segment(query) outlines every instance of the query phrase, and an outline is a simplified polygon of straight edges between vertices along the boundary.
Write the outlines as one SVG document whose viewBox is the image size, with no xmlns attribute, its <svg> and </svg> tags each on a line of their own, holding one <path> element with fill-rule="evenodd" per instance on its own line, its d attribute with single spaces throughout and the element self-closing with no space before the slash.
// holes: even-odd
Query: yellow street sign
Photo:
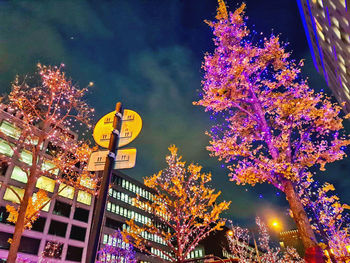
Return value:
<svg viewBox="0 0 350 263">
<path fill-rule="evenodd" d="M 136 148 L 130 148 L 128 149 L 121 149 L 117 151 L 117 155 L 116 160 L 114 164 L 114 168 L 112 169 L 125 169 L 132 168 L 135 166 L 136 160 Z M 93 152 L 90 156 L 87 169 L 89 171 L 100 171 L 104 170 L 104 168 L 107 156 L 109 151 L 108 150 L 105 150 L 101 151 Z"/>
<path fill-rule="evenodd" d="M 142 128 L 142 120 L 139 114 L 131 110 L 125 109 L 123 114 L 121 130 L 118 147 L 124 146 L 128 144 L 136 138 L 140 132 Z M 107 114 L 100 119 L 95 126 L 93 133 L 93 137 L 96 143 L 102 147 L 108 148 L 110 138 L 113 127 L 113 122 L 115 111 L 114 111 Z"/>
</svg>

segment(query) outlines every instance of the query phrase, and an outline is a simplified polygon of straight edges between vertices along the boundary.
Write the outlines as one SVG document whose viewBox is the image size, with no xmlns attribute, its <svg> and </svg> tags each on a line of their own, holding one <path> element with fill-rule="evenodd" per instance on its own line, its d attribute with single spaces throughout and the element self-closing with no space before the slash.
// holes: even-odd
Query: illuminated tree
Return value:
<svg viewBox="0 0 350 263">
<path fill-rule="evenodd" d="M 211 139 L 208 149 L 212 154 L 225 162 L 230 172 L 229 177 L 238 184 L 252 184 L 268 182 L 285 193 L 307 254 L 312 254 L 314 250 L 321 257 L 315 236 L 295 188 L 300 182 L 300 178 L 314 166 L 324 170 L 326 164 L 341 159 L 345 156 L 344 149 L 350 142 L 342 133 L 343 125 L 340 115 L 341 107 L 333 103 L 322 93 L 316 94 L 300 76 L 302 61 L 298 63 L 289 59 L 290 55 L 280 43 L 278 36 L 265 37 L 256 44 L 252 40 L 254 35 L 248 30 L 244 18 L 244 4 L 233 13 L 228 13 L 223 0 L 219 0 L 218 13 L 214 22 L 207 22 L 213 31 L 216 48 L 212 54 L 206 54 L 203 66 L 205 73 L 203 83 L 202 98 L 194 104 L 203 106 L 221 123 L 209 132 Z"/>
<path fill-rule="evenodd" d="M 201 166 L 195 164 L 191 164 L 186 167 L 185 162 L 181 161 L 181 156 L 178 156 L 176 146 L 169 147 L 171 154 L 165 158 L 169 167 L 153 175 L 144 179 L 144 184 L 155 191 L 152 197 L 152 201 L 143 200 L 139 197 L 135 201 L 135 205 L 141 209 L 146 209 L 156 215 L 155 219 L 143 225 L 138 225 L 133 220 L 127 221 L 128 227 L 123 233 L 130 236 L 132 241 L 137 248 L 161 259 L 165 258 L 172 262 L 183 262 L 191 251 L 195 249 L 199 242 L 207 236 L 213 231 L 220 230 L 225 223 L 225 219 L 220 219 L 220 214 L 229 207 L 230 202 L 217 202 L 220 192 L 214 193 L 215 189 L 209 188 L 208 184 L 211 180 L 211 173 L 201 173 Z M 153 244 L 146 238 L 148 233 L 156 236 L 166 248 L 159 248 L 160 254 L 156 253 L 149 248 Z"/>
<path fill-rule="evenodd" d="M 333 184 L 325 183 L 320 187 L 318 186 L 318 182 L 314 182 L 313 178 L 308 174 L 297 188 L 299 195 L 309 217 L 313 228 L 320 237 L 322 242 L 327 250 L 332 262 L 345 261 L 346 258 L 350 260 L 350 254 L 347 247 L 350 247 L 350 235 L 348 231 L 349 225 L 349 215 L 345 212 L 345 208 L 349 208 L 349 206 L 345 204 L 341 204 L 339 198 L 333 194 L 328 193 L 335 190 Z"/>
<path fill-rule="evenodd" d="M 294 248 L 287 247 L 287 249 L 283 252 L 281 252 L 280 248 L 274 248 L 270 246 L 270 237 L 265 223 L 261 221 L 261 219 L 257 217 L 256 219 L 256 223 L 258 227 L 259 236 L 258 241 L 258 245 L 254 238 L 255 250 L 250 246 L 251 240 L 251 235 L 248 229 L 245 229 L 238 226 L 231 226 L 231 228 L 227 235 L 228 242 L 231 255 L 238 259 L 240 263 L 258 262 L 263 263 L 294 263 L 298 262 L 301 263 L 306 261 L 302 260 Z"/>
<path fill-rule="evenodd" d="M 15 228 L 8 256 L 7 262 L 12 263 L 16 261 L 17 253 L 24 228 L 30 228 L 32 224 L 39 215 L 40 210 L 48 204 L 51 199 L 56 197 L 58 193 L 48 195 L 44 189 L 34 194 L 35 187 L 40 177 L 45 176 L 53 179 L 60 184 L 59 191 L 63 191 L 67 188 L 72 187 L 94 193 L 95 182 L 85 169 L 87 161 L 92 150 L 86 142 L 77 141 L 69 130 L 79 125 L 85 124 L 90 128 L 90 117 L 93 111 L 83 100 L 83 96 L 87 93 L 87 88 L 80 89 L 73 85 L 71 81 L 66 78 L 60 67 L 43 66 L 39 64 L 37 76 L 22 78 L 17 77 L 12 85 L 12 89 L 5 101 L 6 110 L 15 115 L 14 129 L 18 135 L 15 142 L 10 141 L 14 139 L 11 132 L 3 132 L 2 137 L 6 139 L 11 148 L 12 153 L 10 156 L 0 155 L 1 160 L 9 163 L 16 162 L 26 175 L 26 182 L 24 193 L 20 193 L 10 185 L 6 186 L 18 199 L 19 206 L 6 206 L 10 214 L 8 220 L 15 223 Z M 50 154 L 54 157 L 48 159 L 41 152 L 42 146 L 48 142 L 52 145 Z M 26 158 L 22 155 L 27 152 Z"/>
<path fill-rule="evenodd" d="M 112 263 L 122 263 L 126 262 L 131 263 L 136 263 L 136 261 L 135 257 L 136 253 L 132 245 L 127 238 L 126 242 L 125 243 L 122 233 L 118 229 L 113 235 L 111 239 L 110 243 L 105 244 L 102 249 L 98 252 L 98 259 L 97 263 L 103 263 L 107 262 Z"/>
</svg>

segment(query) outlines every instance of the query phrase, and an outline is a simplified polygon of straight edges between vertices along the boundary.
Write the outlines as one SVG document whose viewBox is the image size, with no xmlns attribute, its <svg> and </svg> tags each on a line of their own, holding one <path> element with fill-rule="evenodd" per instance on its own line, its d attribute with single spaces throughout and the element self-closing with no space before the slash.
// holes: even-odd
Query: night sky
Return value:
<svg viewBox="0 0 350 263">
<path fill-rule="evenodd" d="M 266 184 L 255 187 L 236 186 L 228 180 L 227 172 L 216 159 L 209 157 L 205 148 L 209 139 L 204 133 L 213 123 L 201 107 L 192 106 L 192 101 L 197 100 L 203 74 L 201 67 L 204 52 L 213 52 L 213 47 L 211 30 L 202 20 L 215 18 L 217 0 L 123 0 L 107 1 L 57 0 L 55 1 L 0 1 L 0 81 L 1 93 L 9 93 L 10 85 L 16 74 L 24 74 L 33 72 L 37 63 L 56 65 L 63 63 L 69 76 L 83 88 L 92 80 L 95 84 L 87 99 L 96 110 L 95 120 L 113 110 L 116 102 L 121 101 L 125 108 L 136 110 L 143 117 L 144 126 L 139 137 L 126 147 L 136 147 L 138 151 L 136 167 L 130 170 L 124 170 L 125 173 L 138 179 L 152 174 L 164 168 L 167 148 L 170 144 L 176 144 L 185 160 L 197 162 L 203 166 L 205 171 L 213 172 L 213 187 L 223 192 L 223 199 L 232 200 L 231 209 L 223 215 L 242 225 L 250 225 L 256 215 L 275 215 L 287 220 L 287 208 L 284 195 L 278 192 L 271 186 Z M 249 23 L 257 31 L 268 35 L 272 32 L 281 34 L 282 41 L 290 43 L 289 50 L 293 50 L 293 58 L 298 59 L 305 58 L 304 75 L 309 77 L 310 86 L 317 90 L 323 89 L 328 90 L 322 76 L 315 71 L 309 50 L 296 1 L 266 0 L 246 0 Z M 334 183 L 343 202 L 350 202 L 349 159 L 327 166 L 328 170 L 323 173 L 318 172 L 317 178 Z M 227 0 L 229 7 L 233 10 L 241 3 L 231 0 Z M 294 227 L 289 224 L 286 228 Z"/>
</svg>

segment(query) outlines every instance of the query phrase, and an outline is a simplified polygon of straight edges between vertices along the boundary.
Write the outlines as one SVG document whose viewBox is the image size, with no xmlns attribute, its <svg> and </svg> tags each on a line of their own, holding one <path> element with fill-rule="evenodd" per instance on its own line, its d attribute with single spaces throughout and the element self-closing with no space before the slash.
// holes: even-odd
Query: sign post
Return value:
<svg viewBox="0 0 350 263">
<path fill-rule="evenodd" d="M 116 158 L 114 164 L 113 169 L 125 169 L 132 168 L 135 166 L 136 160 L 136 152 L 137 152 L 135 148 L 129 148 L 127 149 L 118 149 L 116 156 Z M 108 155 L 108 150 L 104 150 L 100 151 L 94 152 L 90 156 L 87 168 L 88 171 L 100 171 L 104 170 L 104 167 L 106 159 Z"/>
<path fill-rule="evenodd" d="M 120 102 L 118 102 L 114 111 L 107 114 L 100 119 L 95 126 L 93 133 L 94 141 L 103 148 L 108 148 L 108 150 L 97 151 L 91 154 L 88 165 L 88 171 L 103 171 L 100 189 L 94 208 L 87 253 L 86 262 L 94 263 L 96 259 L 106 204 L 109 186 L 113 169 L 125 169 L 134 167 L 136 160 L 136 149 L 134 148 L 119 150 L 119 147 L 126 145 L 135 139 L 142 129 L 142 120 L 139 114 L 134 111 L 126 109 L 122 111 L 122 106 Z"/>
<path fill-rule="evenodd" d="M 108 152 L 104 168 L 100 189 L 99 196 L 96 200 L 96 202 L 93 213 L 92 225 L 91 227 L 87 253 L 87 262 L 94 263 L 96 258 L 102 225 L 107 198 L 110 180 L 116 157 L 116 152 L 117 146 L 119 142 L 119 138 L 121 129 L 122 111 L 122 106 L 119 101 L 116 105 L 115 112 L 113 118 L 113 122 L 111 134 L 109 139 Z"/>
</svg>

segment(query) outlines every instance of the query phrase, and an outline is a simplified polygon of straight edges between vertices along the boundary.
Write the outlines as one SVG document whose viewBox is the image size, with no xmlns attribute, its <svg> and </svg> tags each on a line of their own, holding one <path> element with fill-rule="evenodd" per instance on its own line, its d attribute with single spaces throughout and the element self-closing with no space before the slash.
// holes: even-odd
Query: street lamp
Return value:
<svg viewBox="0 0 350 263">
<path fill-rule="evenodd" d="M 273 219 L 270 224 L 272 228 L 279 232 L 282 228 L 282 225 L 280 221 L 276 219 Z"/>
</svg>

